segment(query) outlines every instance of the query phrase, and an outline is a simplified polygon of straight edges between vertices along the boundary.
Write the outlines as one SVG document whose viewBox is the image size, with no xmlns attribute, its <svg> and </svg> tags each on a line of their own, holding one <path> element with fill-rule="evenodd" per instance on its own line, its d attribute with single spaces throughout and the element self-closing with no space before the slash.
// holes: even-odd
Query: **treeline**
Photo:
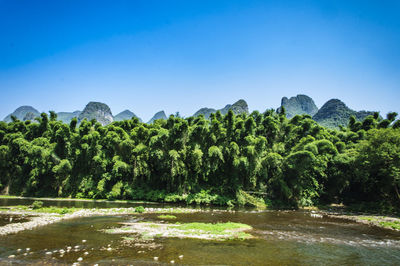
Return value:
<svg viewBox="0 0 400 266">
<path fill-rule="evenodd" d="M 283 108 L 279 114 L 270 109 L 264 113 L 254 112 L 249 115 L 236 115 L 230 110 L 224 117 L 218 111 L 207 120 L 203 116 L 184 118 L 171 116 L 166 120 L 158 120 L 153 124 L 141 123 L 135 118 L 103 126 L 94 120 L 78 123 L 74 118 L 69 125 L 58 121 L 55 113 L 51 111 L 49 116 L 44 113 L 34 121 L 19 121 L 14 117 L 11 123 L 0 122 L 0 189 L 3 193 L 28 196 L 73 197 L 123 199 L 142 199 L 171 202 L 180 201 L 226 205 L 243 204 L 259 199 L 268 203 L 289 206 L 305 206 L 323 203 L 344 203 L 365 202 L 376 203 L 389 208 L 400 206 L 400 120 L 396 120 L 397 113 L 389 113 L 385 120 L 377 113 L 360 123 L 352 117 L 347 128 L 332 130 L 322 127 L 307 115 L 296 116 L 288 121 Z"/>
</svg>

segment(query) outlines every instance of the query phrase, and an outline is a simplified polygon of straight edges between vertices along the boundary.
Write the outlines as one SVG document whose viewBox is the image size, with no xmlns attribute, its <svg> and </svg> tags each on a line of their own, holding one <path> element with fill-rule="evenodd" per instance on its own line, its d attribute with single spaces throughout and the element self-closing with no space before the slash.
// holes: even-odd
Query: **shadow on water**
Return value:
<svg viewBox="0 0 400 266">
<path fill-rule="evenodd" d="M 147 202 L 127 202 L 115 201 L 93 200 L 74 200 L 76 199 L 71 200 L 65 199 L 67 200 L 57 200 L 42 198 L 44 199 L 12 198 L 0 198 L 0 206 L 6 206 L 27 205 L 31 205 L 34 201 L 39 200 L 43 202 L 43 206 L 46 207 L 54 206 L 57 207 L 65 207 L 72 208 L 70 207 L 81 208 L 124 208 L 141 206 L 150 207 L 162 207 L 175 206 L 177 205 L 155 203 Z"/>
<path fill-rule="evenodd" d="M 27 222 L 31 219 L 28 219 L 33 216 L 18 215 L 12 214 L 0 214 L 0 226 L 2 226 L 13 223 L 22 223 Z"/>
<path fill-rule="evenodd" d="M 175 214 L 176 220 L 162 220 L 155 214 L 88 217 L 68 220 L 0 238 L 0 263 L 12 262 L 16 264 L 72 264 L 82 257 L 82 263 L 103 265 L 116 264 L 124 265 L 128 264 L 141 265 L 168 263 L 173 259 L 176 264 L 243 265 L 285 265 L 289 264 L 336 265 L 340 264 L 351 265 L 396 265 L 400 260 L 400 233 L 332 218 L 312 218 L 309 213 L 299 211 L 231 212 L 223 212 L 217 210 L 209 212 L 185 213 Z M 248 224 L 255 228 L 249 232 L 256 238 L 247 240 L 211 241 L 206 240 L 167 238 L 144 239 L 134 234 L 108 234 L 103 230 L 121 227 L 121 222 L 137 222 L 148 221 L 173 223 L 204 222 L 211 223 L 232 221 Z M 11 255 L 16 255 L 12 258 L 7 258 Z"/>
</svg>

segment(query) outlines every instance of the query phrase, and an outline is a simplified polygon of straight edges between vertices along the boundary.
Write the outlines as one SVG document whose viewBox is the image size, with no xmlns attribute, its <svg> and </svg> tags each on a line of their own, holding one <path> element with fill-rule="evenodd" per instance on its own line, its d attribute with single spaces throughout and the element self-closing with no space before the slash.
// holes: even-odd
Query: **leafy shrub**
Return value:
<svg viewBox="0 0 400 266">
<path fill-rule="evenodd" d="M 84 193 L 80 192 L 79 192 L 74 196 L 79 199 L 85 198 L 85 197 Z"/>
<path fill-rule="evenodd" d="M 217 195 L 216 199 L 215 200 L 214 199 L 212 203 L 216 205 L 223 206 L 233 207 L 235 205 L 235 201 L 232 199 L 225 196 Z"/>
<path fill-rule="evenodd" d="M 65 208 L 61 209 L 62 210 L 58 213 L 62 214 L 66 214 L 70 212 L 71 212 L 68 208 Z"/>
<path fill-rule="evenodd" d="M 41 201 L 34 201 L 32 204 L 32 209 L 36 210 L 34 209 L 39 209 L 43 207 L 43 202 Z"/>
<path fill-rule="evenodd" d="M 135 212 L 140 213 L 141 213 L 145 212 L 145 208 L 143 206 L 139 206 L 135 208 Z"/>
<path fill-rule="evenodd" d="M 247 193 L 245 191 L 239 190 L 236 194 L 237 201 L 238 205 L 243 206 L 251 206 L 256 207 L 260 209 L 264 209 L 267 207 L 264 200 L 260 198 L 258 198 Z"/>
<path fill-rule="evenodd" d="M 149 201 L 153 201 L 157 202 L 158 201 L 162 201 L 165 197 L 165 193 L 163 191 L 157 190 L 151 190 L 146 193 L 145 199 Z"/>
<path fill-rule="evenodd" d="M 210 194 L 210 192 L 205 190 L 202 190 L 198 193 L 190 194 L 187 198 L 186 200 L 188 204 L 191 204 L 196 203 L 197 205 L 204 204 L 210 204 L 217 199 L 218 195 L 214 194 Z"/>
<path fill-rule="evenodd" d="M 121 190 L 123 186 L 123 185 L 122 181 L 117 182 L 114 186 L 113 186 L 111 191 L 108 193 L 107 198 L 110 199 L 116 199 L 121 197 Z"/>
<path fill-rule="evenodd" d="M 165 202 L 175 202 L 173 203 L 180 202 L 184 202 L 188 196 L 188 195 L 185 194 L 183 195 L 176 194 L 170 193 L 166 195 L 164 199 Z"/>
</svg>

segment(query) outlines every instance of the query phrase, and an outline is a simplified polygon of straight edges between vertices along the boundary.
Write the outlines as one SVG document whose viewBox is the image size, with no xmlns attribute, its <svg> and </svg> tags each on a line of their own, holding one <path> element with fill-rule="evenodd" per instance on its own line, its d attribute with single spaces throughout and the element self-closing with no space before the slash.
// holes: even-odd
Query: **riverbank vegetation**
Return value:
<svg viewBox="0 0 400 266">
<path fill-rule="evenodd" d="M 363 216 L 358 219 L 364 220 L 370 222 L 374 223 L 372 224 L 376 224 L 378 223 L 381 227 L 394 229 L 396 230 L 400 230 L 400 221 L 398 220 L 387 220 L 391 218 L 384 217 L 368 216 Z"/>
<path fill-rule="evenodd" d="M 211 114 L 209 121 L 202 116 L 185 118 L 171 116 L 166 120 L 158 120 L 151 124 L 140 123 L 137 118 L 116 122 L 104 127 L 94 120 L 78 123 L 74 118 L 69 125 L 56 120 L 56 113 L 50 111 L 50 116 L 44 113 L 35 121 L 19 121 L 14 117 L 11 123 L 0 122 L 0 190 L 7 194 L 40 197 L 70 197 L 75 198 L 145 200 L 164 202 L 183 202 L 191 204 L 282 206 L 294 207 L 333 203 L 353 204 L 363 202 L 387 212 L 394 212 L 400 205 L 400 120 L 396 120 L 397 113 L 389 113 L 385 120 L 377 114 L 368 117 L 361 123 L 351 117 L 348 127 L 337 130 L 332 130 L 322 127 L 306 115 L 286 119 L 284 108 L 279 114 L 270 109 L 264 113 L 254 112 L 250 114 L 235 115 L 230 110 L 224 117 L 221 113 Z"/>
</svg>

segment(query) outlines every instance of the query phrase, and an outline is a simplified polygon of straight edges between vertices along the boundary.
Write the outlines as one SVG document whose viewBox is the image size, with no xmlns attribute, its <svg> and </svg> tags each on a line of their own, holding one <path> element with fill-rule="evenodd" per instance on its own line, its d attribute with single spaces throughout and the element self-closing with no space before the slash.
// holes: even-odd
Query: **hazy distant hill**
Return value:
<svg viewBox="0 0 400 266">
<path fill-rule="evenodd" d="M 245 100 L 241 99 L 231 105 L 227 104 L 224 108 L 220 109 L 220 111 L 223 115 L 227 114 L 229 110 L 231 110 L 236 114 L 246 113 L 247 114 L 249 113 L 248 106 L 247 102 Z"/>
<path fill-rule="evenodd" d="M 230 110 L 231 110 L 236 114 L 246 113 L 247 114 L 249 113 L 248 109 L 248 105 L 246 101 L 242 99 L 239 100 L 232 105 L 230 104 L 227 105 L 223 108 L 218 110 L 222 113 L 221 114 L 225 115 Z M 212 113 L 216 113 L 214 112 L 218 111 L 212 108 L 202 108 L 196 112 L 193 116 L 197 117 L 198 116 L 202 114 L 208 119 L 211 114 Z"/>
<path fill-rule="evenodd" d="M 65 123 L 70 123 L 70 122 L 74 117 L 78 118 L 81 112 L 81 111 L 77 110 L 79 111 L 69 112 L 58 112 L 57 115 L 57 119 Z"/>
<path fill-rule="evenodd" d="M 160 111 L 158 112 L 146 123 L 150 124 L 154 122 L 155 120 L 162 119 L 167 119 L 167 117 L 164 111 Z"/>
<path fill-rule="evenodd" d="M 120 113 L 115 116 L 114 117 L 114 121 L 119 121 L 128 120 L 132 118 L 133 117 L 135 117 L 139 119 L 139 121 L 143 121 L 141 119 L 132 112 L 129 110 L 124 110 L 124 111 Z"/>
<path fill-rule="evenodd" d="M 22 106 L 20 107 L 19 107 L 12 113 L 5 117 L 3 121 L 7 122 L 11 122 L 12 121 L 11 117 L 12 115 L 18 118 L 19 120 L 24 121 L 25 118 L 31 118 L 40 117 L 40 113 L 36 109 L 31 106 Z M 32 119 L 25 119 L 28 120 L 34 120 Z M 32 113 L 30 114 L 27 116 L 28 113 Z"/>
<path fill-rule="evenodd" d="M 204 107 L 206 108 L 202 108 L 197 111 L 193 116 L 197 117 L 198 116 L 202 114 L 204 115 L 204 117 L 208 119 L 211 114 L 216 112 L 218 110 L 211 108 Z"/>
<path fill-rule="evenodd" d="M 313 117 L 314 120 L 324 126 L 332 128 L 336 128 L 340 126 L 347 126 L 350 117 L 353 115 L 355 116 L 357 120 L 362 120 L 369 115 L 373 115 L 374 112 L 370 111 L 361 111 L 357 112 L 349 108 L 341 101 L 337 99 L 331 99 L 322 106 L 319 110 Z"/>
<path fill-rule="evenodd" d="M 107 125 L 113 122 L 113 118 L 112 113 L 110 109 L 106 104 L 98 102 L 89 102 L 84 109 L 80 114 L 78 118 L 78 122 L 82 122 L 81 121 L 86 118 L 89 121 L 93 119 L 95 119 L 103 125 Z"/>
<path fill-rule="evenodd" d="M 285 108 L 287 118 L 291 118 L 297 115 L 307 114 L 311 116 L 315 115 L 318 111 L 318 109 L 314 102 L 312 98 L 308 96 L 299 94 L 298 96 L 292 97 L 289 100 L 287 97 L 283 97 L 281 101 L 281 107 L 278 108 L 277 112 L 279 112 L 282 106 Z"/>
</svg>

